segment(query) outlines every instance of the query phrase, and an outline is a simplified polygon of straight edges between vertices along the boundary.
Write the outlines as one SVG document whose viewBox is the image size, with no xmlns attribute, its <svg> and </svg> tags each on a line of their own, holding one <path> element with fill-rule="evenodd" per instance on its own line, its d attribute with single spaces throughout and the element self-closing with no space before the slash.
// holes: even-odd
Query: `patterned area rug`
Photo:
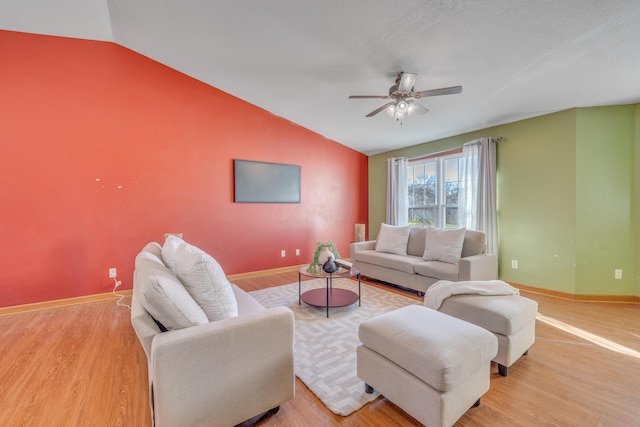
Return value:
<svg viewBox="0 0 640 427">
<path fill-rule="evenodd" d="M 251 292 L 249 293 L 265 307 L 287 306 L 295 313 L 295 331 L 294 354 L 295 373 L 320 400 L 333 412 L 339 415 L 346 416 L 377 398 L 379 393 L 367 394 L 364 390 L 364 382 L 356 376 L 356 349 L 360 342 L 358 338 L 358 326 L 362 321 L 383 313 L 412 304 L 422 305 L 421 301 L 416 300 L 371 286 L 363 283 L 361 287 L 361 308 L 357 303 L 351 306 L 331 309 L 326 319 L 326 309 L 309 306 L 304 303 L 298 305 L 298 283 L 286 285 Z M 349 289 L 357 293 L 357 282 L 346 279 L 338 279 L 333 282 L 334 287 Z M 325 279 L 302 281 L 302 291 L 325 287 Z"/>
</svg>

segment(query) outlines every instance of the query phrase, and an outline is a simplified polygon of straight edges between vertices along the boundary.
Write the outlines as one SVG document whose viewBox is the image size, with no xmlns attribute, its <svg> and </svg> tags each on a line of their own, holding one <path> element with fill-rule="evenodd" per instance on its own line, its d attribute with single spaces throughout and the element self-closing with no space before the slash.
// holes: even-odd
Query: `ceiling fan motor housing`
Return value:
<svg viewBox="0 0 640 427">
<path fill-rule="evenodd" d="M 389 92 L 389 96 L 393 98 L 406 97 L 413 97 L 413 88 L 418 74 L 411 73 L 399 72 L 394 85 L 390 87 Z"/>
<path fill-rule="evenodd" d="M 409 97 L 413 96 L 413 86 L 410 90 L 404 91 L 406 90 L 401 90 L 399 89 L 399 85 L 394 85 L 389 88 L 389 97 L 392 98 L 405 97 Z"/>
</svg>

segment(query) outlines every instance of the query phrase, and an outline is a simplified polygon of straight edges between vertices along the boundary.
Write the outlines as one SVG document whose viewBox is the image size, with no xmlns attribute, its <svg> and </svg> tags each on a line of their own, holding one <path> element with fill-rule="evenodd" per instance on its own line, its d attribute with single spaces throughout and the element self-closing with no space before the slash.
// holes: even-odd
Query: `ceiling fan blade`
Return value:
<svg viewBox="0 0 640 427">
<path fill-rule="evenodd" d="M 430 90 L 419 92 L 414 93 L 415 98 L 427 97 L 445 95 L 454 94 L 458 94 L 462 92 L 462 86 L 453 86 L 455 87 L 450 87 Z"/>
<path fill-rule="evenodd" d="M 407 101 L 410 105 L 410 111 L 414 112 L 418 114 L 424 114 L 428 112 L 429 110 L 425 107 L 419 103 L 415 101 Z"/>
<path fill-rule="evenodd" d="M 365 117 L 371 117 L 379 113 L 395 103 L 395 101 L 386 104 L 380 107 L 366 115 Z"/>
<path fill-rule="evenodd" d="M 403 72 L 398 86 L 398 90 L 401 91 L 407 91 L 405 92 L 411 91 L 413 87 L 417 77 L 417 74 L 409 73 L 405 73 Z"/>
<path fill-rule="evenodd" d="M 390 97 L 388 96 L 376 96 L 358 95 L 353 95 L 348 97 L 350 98 L 348 99 L 368 99 L 372 98 L 377 99 L 387 99 Z"/>
</svg>

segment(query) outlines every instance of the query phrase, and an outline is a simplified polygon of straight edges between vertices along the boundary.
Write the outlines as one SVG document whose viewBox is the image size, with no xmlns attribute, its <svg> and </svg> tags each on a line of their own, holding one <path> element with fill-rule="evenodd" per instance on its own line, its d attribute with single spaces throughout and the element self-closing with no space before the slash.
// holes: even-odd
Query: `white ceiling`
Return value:
<svg viewBox="0 0 640 427">
<path fill-rule="evenodd" d="M 326 137 L 369 155 L 569 108 L 640 102 L 640 0 L 428 0 L 398 1 L 380 0 L 358 1 L 330 0 L 188 0 L 0 0 L 0 29 L 98 40 L 113 41 Z M 416 91 L 459 85 L 463 86 L 462 94 L 420 99 L 431 112 L 406 119 L 402 125 L 382 113 L 368 119 L 364 116 L 387 101 L 378 99 L 348 100 L 349 95 L 386 95 L 399 71 L 418 73 Z"/>
</svg>

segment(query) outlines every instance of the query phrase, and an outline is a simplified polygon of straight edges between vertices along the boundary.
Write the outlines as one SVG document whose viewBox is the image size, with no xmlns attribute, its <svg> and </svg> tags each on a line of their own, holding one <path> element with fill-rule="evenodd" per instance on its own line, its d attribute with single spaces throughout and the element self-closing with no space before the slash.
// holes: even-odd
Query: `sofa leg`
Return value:
<svg viewBox="0 0 640 427">
<path fill-rule="evenodd" d="M 506 377 L 508 374 L 508 367 L 504 366 L 500 364 L 498 364 L 498 370 L 500 375 L 504 377 Z"/>
<path fill-rule="evenodd" d="M 473 405 L 473 407 L 479 407 L 480 405 L 480 397 Z"/>
<path fill-rule="evenodd" d="M 528 355 L 528 348 L 523 354 L 524 356 Z"/>
<path fill-rule="evenodd" d="M 374 388 L 369 385 L 366 382 L 365 384 L 365 392 L 369 394 L 372 394 L 374 392 Z"/>
<path fill-rule="evenodd" d="M 267 411 L 265 415 L 268 416 L 272 416 L 276 414 L 279 411 L 280 407 L 281 406 L 277 406 Z"/>
<path fill-rule="evenodd" d="M 425 293 L 426 292 L 416 291 L 417 292 L 417 296 L 420 297 L 424 297 Z"/>
</svg>

